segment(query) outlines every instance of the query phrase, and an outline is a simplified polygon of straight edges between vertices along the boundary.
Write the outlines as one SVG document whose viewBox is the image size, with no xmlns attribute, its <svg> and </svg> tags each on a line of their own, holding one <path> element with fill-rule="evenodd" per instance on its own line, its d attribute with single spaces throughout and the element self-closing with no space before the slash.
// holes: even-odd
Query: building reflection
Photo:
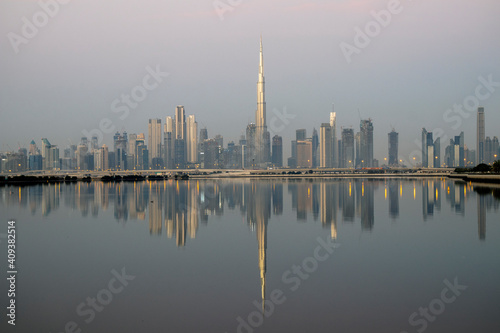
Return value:
<svg viewBox="0 0 500 333">
<path fill-rule="evenodd" d="M 487 211 L 500 208 L 500 188 L 483 187 L 442 179 L 427 179 L 410 181 L 398 179 L 357 179 L 335 180 L 291 179 L 287 181 L 241 180 L 213 180 L 169 181 L 106 183 L 101 182 L 39 185 L 23 187 L 10 186 L 0 187 L 0 207 L 17 205 L 29 211 L 34 215 L 38 213 L 46 217 L 59 208 L 60 203 L 71 210 L 79 211 L 83 217 L 99 218 L 111 208 L 115 222 L 125 224 L 129 221 L 148 221 L 150 235 L 160 237 L 164 235 L 179 247 L 185 247 L 190 240 L 195 239 L 201 224 L 207 226 L 211 219 L 224 215 L 224 209 L 239 211 L 246 219 L 246 224 L 256 235 L 261 298 L 263 310 L 266 298 L 267 251 L 267 234 L 269 221 L 272 216 L 282 215 L 289 205 L 296 215 L 297 221 L 302 222 L 319 219 L 323 228 L 327 230 L 331 239 L 337 239 L 339 235 L 338 216 L 344 224 L 359 223 L 360 230 L 371 231 L 375 228 L 375 193 L 383 193 L 377 189 L 382 185 L 388 210 L 387 218 L 396 219 L 400 216 L 400 200 L 416 201 L 417 189 L 422 191 L 422 210 L 424 222 L 441 209 L 441 197 L 445 197 L 451 208 L 457 214 L 464 216 L 468 199 L 473 193 L 477 198 L 478 237 L 483 242 L 486 238 L 486 227 Z M 289 201 L 284 201 L 284 186 L 288 186 Z M 404 191 L 404 186 L 412 185 L 412 191 Z M 416 187 L 420 182 L 421 188 Z"/>
<path fill-rule="evenodd" d="M 258 263 L 260 275 L 262 306 L 264 310 L 265 301 L 266 277 L 267 233 L 267 228 L 269 219 L 271 215 L 271 196 L 274 190 L 269 183 L 264 182 L 254 181 L 249 184 L 246 189 L 248 201 L 247 222 L 251 229 L 256 231 L 258 247 Z"/>
<path fill-rule="evenodd" d="M 337 210 L 338 194 L 339 188 L 338 183 L 328 184 L 323 181 L 320 185 L 320 191 L 319 195 L 320 199 L 321 219 L 322 227 L 330 229 L 330 235 L 332 239 L 337 239 Z"/>
<path fill-rule="evenodd" d="M 112 213 L 115 221 L 124 225 L 130 221 L 148 222 L 150 234 L 174 240 L 177 246 L 182 247 L 197 236 L 200 226 L 209 224 L 209 220 L 223 215 L 225 209 L 237 211 L 246 219 L 248 226 L 257 233 L 261 278 L 265 279 L 265 258 L 267 223 L 272 215 L 281 215 L 290 208 L 298 222 L 320 221 L 323 228 L 327 229 L 332 240 L 338 237 L 339 223 L 358 224 L 361 230 L 372 231 L 375 227 L 375 199 L 383 195 L 388 208 L 387 219 L 399 219 L 401 200 L 413 201 L 421 197 L 423 221 L 427 220 L 441 210 L 441 201 L 446 202 L 455 214 L 465 216 L 467 200 L 476 195 L 479 239 L 484 240 L 486 236 L 486 212 L 492 209 L 498 210 L 500 205 L 499 188 L 474 186 L 468 183 L 436 178 L 407 180 L 397 179 L 307 179 L 294 178 L 286 180 L 254 180 L 246 179 L 232 180 L 216 179 L 181 181 L 168 180 L 164 181 L 124 182 L 118 183 L 86 182 L 24 186 L 0 186 L 0 206 L 19 206 L 34 215 L 49 216 L 61 206 L 79 212 L 83 217 L 100 218 Z M 383 193 L 377 189 L 383 186 Z"/>
<path fill-rule="evenodd" d="M 387 193 L 388 191 L 389 207 L 389 216 L 393 219 L 397 219 L 399 216 L 399 202 L 400 194 L 399 196 L 400 188 L 402 188 L 402 183 L 400 180 L 394 179 L 389 179 L 386 184 L 385 192 L 386 191 L 385 197 L 387 198 Z"/>
<path fill-rule="evenodd" d="M 500 207 L 500 187 L 485 187 L 480 185 L 473 187 L 473 191 L 477 194 L 477 204 L 478 226 L 478 235 L 480 240 L 484 241 L 486 238 L 486 229 L 487 211 L 493 210 L 498 211 Z"/>
</svg>

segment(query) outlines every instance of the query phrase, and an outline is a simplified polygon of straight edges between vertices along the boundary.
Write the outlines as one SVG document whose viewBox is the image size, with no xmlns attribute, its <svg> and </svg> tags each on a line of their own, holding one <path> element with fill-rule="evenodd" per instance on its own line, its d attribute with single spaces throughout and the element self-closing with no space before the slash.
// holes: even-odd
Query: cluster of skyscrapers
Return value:
<svg viewBox="0 0 500 333">
<path fill-rule="evenodd" d="M 500 150 L 499 141 L 497 136 L 491 137 L 485 135 L 485 113 L 483 107 L 479 107 L 477 113 L 477 141 L 476 150 L 468 148 L 465 142 L 465 136 L 463 131 L 449 140 L 449 144 L 445 148 L 443 163 L 441 160 L 441 136 L 433 140 L 433 133 L 427 131 L 424 127 L 422 130 L 422 166 L 430 168 L 449 167 L 472 167 L 478 164 L 491 164 L 500 158 Z"/>
<path fill-rule="evenodd" d="M 58 147 L 51 144 L 47 138 L 42 138 L 40 150 L 34 141 L 30 142 L 29 151 L 21 147 L 17 153 L 0 154 L 0 172 L 20 172 L 28 170 L 161 170 L 200 168 L 211 169 L 272 168 L 283 167 L 283 137 L 276 135 L 271 139 L 267 128 L 263 47 L 260 40 L 260 57 L 257 87 L 257 106 L 255 114 L 255 123 L 250 123 L 237 143 L 230 141 L 225 148 L 221 134 L 209 139 L 207 128 L 199 129 L 194 115 L 186 116 L 184 106 L 180 105 L 176 107 L 174 116 L 167 116 L 163 125 L 161 119 L 149 119 L 147 137 L 144 133 L 130 134 L 117 132 L 113 138 L 113 152 L 105 145 L 99 146 L 97 137 L 82 137 L 79 145 L 71 145 L 63 151 L 62 157 Z M 308 138 L 306 129 L 296 129 L 296 137 L 291 142 L 291 153 L 287 165 L 291 168 L 378 168 L 380 163 L 374 156 L 373 123 L 371 119 L 360 119 L 359 131 L 355 133 L 353 128 L 341 128 L 337 135 L 337 114 L 332 110 L 329 121 L 321 124 L 319 133 L 313 128 L 312 136 Z M 500 157 L 499 142 L 498 137 L 486 138 L 484 108 L 479 107 L 477 117 L 477 143 L 476 150 L 471 150 L 465 145 L 463 132 L 451 139 L 445 149 L 444 162 L 441 161 L 441 137 L 434 138 L 432 133 L 422 128 L 421 166 L 427 168 L 475 166 L 480 163 L 490 164 Z M 398 159 L 399 135 L 394 129 L 388 135 L 388 158 L 384 157 L 383 166 L 403 166 L 405 161 Z M 409 161 L 415 167 L 416 161 Z"/>
<path fill-rule="evenodd" d="M 330 112 L 330 122 L 321 124 L 319 136 L 315 128 L 313 130 L 312 137 L 307 138 L 306 129 L 298 129 L 296 132 L 296 139 L 291 142 L 292 151 L 291 156 L 288 160 L 288 166 L 294 168 L 369 168 L 378 166 L 378 162 L 373 156 L 373 124 L 371 119 L 360 121 L 360 131 L 355 134 L 353 128 L 341 128 L 341 135 L 340 139 L 337 138 L 336 127 L 336 112 Z"/>
</svg>

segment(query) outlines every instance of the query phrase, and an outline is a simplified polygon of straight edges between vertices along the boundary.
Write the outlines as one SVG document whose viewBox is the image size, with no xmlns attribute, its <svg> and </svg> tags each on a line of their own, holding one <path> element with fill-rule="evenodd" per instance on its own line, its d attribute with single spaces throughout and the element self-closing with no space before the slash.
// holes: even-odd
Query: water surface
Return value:
<svg viewBox="0 0 500 333">
<path fill-rule="evenodd" d="M 0 187 L 1 233 L 6 233 L 8 218 L 17 220 L 17 332 L 65 332 L 66 325 L 78 332 L 209 332 L 499 332 L 500 259 L 500 190 L 435 178 L 411 180 L 328 179 L 250 180 L 205 180 L 117 183 L 87 183 Z M 7 262 L 6 239 L 2 236 L 0 245 L 2 262 Z M 0 299 L 3 310 L 7 305 L 6 292 Z M 3 319 L 2 330 L 14 331 Z M 1 280 L 1 290 L 7 290 L 6 280 Z M 122 283 L 116 275 L 128 276 Z"/>
</svg>

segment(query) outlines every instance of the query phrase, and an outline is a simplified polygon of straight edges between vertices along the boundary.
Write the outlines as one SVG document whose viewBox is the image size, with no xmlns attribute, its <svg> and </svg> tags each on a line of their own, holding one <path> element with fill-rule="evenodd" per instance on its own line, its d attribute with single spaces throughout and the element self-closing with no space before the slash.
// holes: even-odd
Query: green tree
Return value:
<svg viewBox="0 0 500 333">
<path fill-rule="evenodd" d="M 494 162 L 493 165 L 492 171 L 495 173 L 500 173 L 500 160 L 498 160 Z"/>
<path fill-rule="evenodd" d="M 491 171 L 491 166 L 487 165 L 488 164 L 481 163 L 472 169 L 473 172 L 482 172 L 482 173 Z"/>
</svg>

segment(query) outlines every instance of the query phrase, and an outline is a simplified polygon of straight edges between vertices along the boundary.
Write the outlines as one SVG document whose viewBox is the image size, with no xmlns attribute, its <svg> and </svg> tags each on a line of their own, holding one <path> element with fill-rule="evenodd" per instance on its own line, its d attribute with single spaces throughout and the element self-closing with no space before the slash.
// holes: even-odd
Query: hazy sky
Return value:
<svg viewBox="0 0 500 333">
<path fill-rule="evenodd" d="M 413 140 L 420 140 L 421 128 L 442 128 L 448 137 L 465 131 L 466 145 L 476 149 L 475 112 L 446 113 L 447 109 L 468 100 L 473 107 L 480 76 L 500 83 L 500 2 L 496 0 L 402 0 L 398 5 L 396 0 L 320 0 L 312 1 L 290 0 L 154 0 L 76 0 L 50 7 L 53 18 L 43 13 L 40 1 L 16 0 L 0 0 L 0 151 L 27 147 L 32 138 L 39 144 L 42 136 L 62 148 L 79 141 L 83 131 L 98 128 L 101 120 L 107 118 L 118 131 L 124 129 L 129 133 L 147 133 L 148 119 L 174 115 L 175 105 L 184 105 L 187 114 L 195 114 L 200 128 L 207 126 L 210 138 L 221 133 L 226 144 L 244 134 L 247 123 L 255 119 L 260 34 L 264 44 L 267 112 L 268 125 L 274 116 L 275 132 L 284 137 L 286 162 L 296 128 L 306 128 L 309 135 L 327 121 L 334 102 L 339 133 L 341 126 L 359 128 L 359 117 L 373 119 L 375 136 L 375 158 L 387 158 L 387 134 L 393 125 L 400 134 L 400 157 L 408 157 L 411 151 L 419 149 Z M 500 136 L 500 85 L 479 88 L 480 103 L 486 110 L 486 135 Z M 148 87 L 147 96 L 124 118 L 124 112 L 113 112 L 113 107 L 125 106 L 120 101 L 122 94 L 140 94 L 148 69 L 170 73 L 158 85 L 154 79 L 146 80 Z M 387 11 L 388 6 L 393 12 L 388 23 L 378 24 L 371 12 Z M 295 116 L 285 127 L 273 111 L 285 111 Z M 357 48 L 349 64 L 341 48 L 341 43 Z M 369 44 L 359 38 L 355 43 L 356 29 L 370 29 Z M 112 144 L 112 134 L 105 134 L 103 143 Z M 449 140 L 443 139 L 441 151 Z M 38 31 L 29 29 L 32 23 Z"/>
</svg>

